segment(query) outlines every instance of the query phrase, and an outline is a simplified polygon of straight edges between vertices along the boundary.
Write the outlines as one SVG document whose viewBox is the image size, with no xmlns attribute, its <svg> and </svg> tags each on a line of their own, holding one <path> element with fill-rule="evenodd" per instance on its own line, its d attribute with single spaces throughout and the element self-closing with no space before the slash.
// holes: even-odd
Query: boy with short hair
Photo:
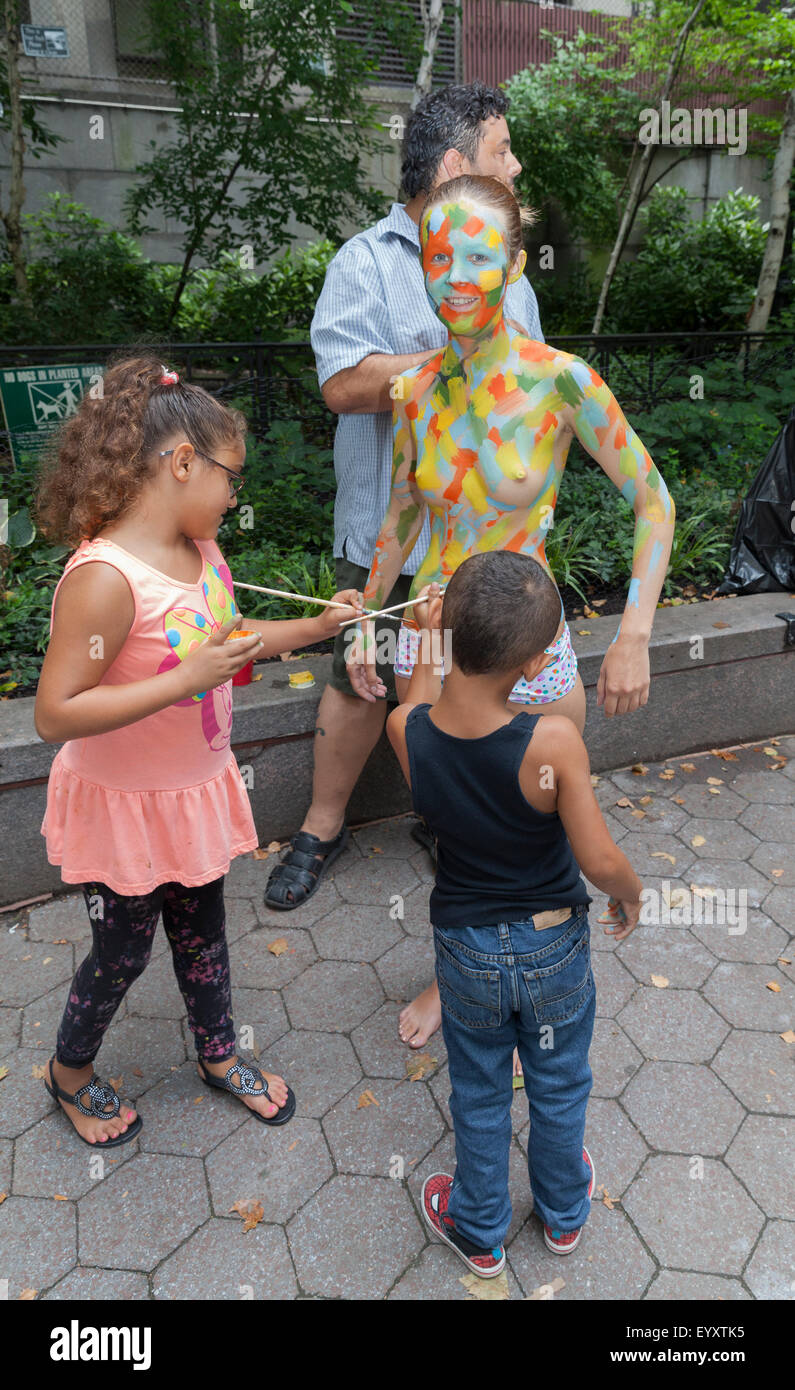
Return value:
<svg viewBox="0 0 795 1390">
<path fill-rule="evenodd" d="M 494 1277 L 505 1267 L 503 1240 L 511 1219 L 508 1183 L 514 1046 L 519 1048 L 530 1114 L 528 1165 L 533 1196 L 548 1248 L 562 1255 L 575 1250 L 596 1182 L 591 1158 L 583 1144 L 587 1100 L 593 1082 L 588 1057 L 596 1005 L 589 946 L 588 894 L 579 869 L 619 907 L 608 931 L 622 941 L 639 921 L 641 881 L 609 834 L 592 789 L 587 751 L 575 724 L 564 716 L 530 714 L 506 703 L 520 674 L 530 683 L 542 667 L 561 618 L 557 587 L 536 560 L 511 551 L 494 551 L 467 558 L 448 582 L 443 602 L 436 584 L 413 612 L 422 629 L 451 631 L 452 663 L 442 678 L 429 662 L 417 662 L 405 701 L 388 717 L 387 732 L 409 783 L 416 812 L 425 818 L 437 841 L 436 881 L 430 901 L 445 1044 L 448 1052 L 457 1165 L 455 1176 L 435 1173 L 422 1186 L 422 1209 L 427 1224 L 480 1277 Z"/>
</svg>

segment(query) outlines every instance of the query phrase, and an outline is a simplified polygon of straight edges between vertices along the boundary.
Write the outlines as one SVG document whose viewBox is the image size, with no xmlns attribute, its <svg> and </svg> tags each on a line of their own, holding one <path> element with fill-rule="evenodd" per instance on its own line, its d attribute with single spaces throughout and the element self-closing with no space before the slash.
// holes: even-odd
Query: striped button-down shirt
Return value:
<svg viewBox="0 0 795 1390">
<path fill-rule="evenodd" d="M 343 369 L 353 367 L 371 353 L 401 355 L 443 347 L 448 338 L 447 330 L 434 313 L 426 293 L 419 255 L 419 231 L 402 204 L 394 203 L 387 217 L 345 243 L 330 264 L 311 325 L 311 338 L 320 384 Z M 334 463 L 337 482 L 334 517 L 334 557 L 344 556 L 369 570 L 389 499 L 392 467 L 392 417 L 390 412 L 339 414 L 335 438 Z M 524 276 L 506 289 L 505 316 L 517 322 L 533 340 L 543 341 L 536 298 L 528 280 Z M 431 538 L 427 516 L 417 542 L 402 572 L 411 575 L 419 568 Z"/>
</svg>

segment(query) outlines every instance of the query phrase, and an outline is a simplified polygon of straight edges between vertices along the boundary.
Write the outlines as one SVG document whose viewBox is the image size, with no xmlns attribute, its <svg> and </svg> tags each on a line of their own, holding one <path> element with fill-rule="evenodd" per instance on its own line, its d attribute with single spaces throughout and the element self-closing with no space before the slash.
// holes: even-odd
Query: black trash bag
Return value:
<svg viewBox="0 0 795 1390">
<path fill-rule="evenodd" d="M 792 505 L 795 498 L 795 406 L 754 479 L 743 502 L 732 544 L 727 570 L 716 594 L 751 594 L 764 592 L 795 591 L 795 512 Z"/>
</svg>

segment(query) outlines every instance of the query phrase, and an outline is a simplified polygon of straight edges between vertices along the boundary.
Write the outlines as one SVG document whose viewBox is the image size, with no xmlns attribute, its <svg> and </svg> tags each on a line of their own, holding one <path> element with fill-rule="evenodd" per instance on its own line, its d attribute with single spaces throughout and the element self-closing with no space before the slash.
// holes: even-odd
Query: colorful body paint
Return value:
<svg viewBox="0 0 795 1390">
<path fill-rule="evenodd" d="M 431 582 L 445 583 L 467 556 L 492 549 L 512 549 L 532 556 L 551 573 L 543 545 L 549 532 L 572 437 L 576 436 L 635 509 L 636 522 L 632 580 L 625 615 L 642 607 L 650 625 L 663 575 L 650 578 L 673 535 L 673 505 L 660 475 L 603 379 L 583 360 L 527 338 L 505 323 L 501 310 L 512 267 L 499 216 L 487 207 L 464 199 L 458 204 L 436 204 L 426 215 L 420 227 L 426 288 L 437 315 L 450 328 L 449 342 L 430 361 L 403 374 L 394 402 L 392 491 L 364 595 L 367 608 L 381 607 L 416 542 L 427 508 L 432 513 L 431 543 L 411 586 L 412 595 Z M 410 609 L 403 622 L 413 623 Z"/>
</svg>

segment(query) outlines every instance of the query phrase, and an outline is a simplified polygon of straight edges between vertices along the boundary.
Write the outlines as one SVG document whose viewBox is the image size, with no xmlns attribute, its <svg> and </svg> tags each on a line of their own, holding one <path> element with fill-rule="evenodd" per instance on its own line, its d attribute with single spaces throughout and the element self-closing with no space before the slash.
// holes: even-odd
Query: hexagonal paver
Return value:
<svg viewBox="0 0 795 1390">
<path fill-rule="evenodd" d="M 411 830 L 418 822 L 417 817 L 412 814 L 362 828 L 353 833 L 353 838 L 365 860 L 379 855 L 409 859 L 417 852 L 417 842 L 411 837 Z"/>
<path fill-rule="evenodd" d="M 71 944 L 61 945 L 30 941 L 20 931 L 12 936 L 7 933 L 0 933 L 0 1003 L 9 1006 L 25 1005 L 48 993 L 57 985 L 67 985 L 74 973 L 74 949 Z"/>
<path fill-rule="evenodd" d="M 513 1136 L 508 1153 L 508 1190 L 512 1211 L 509 1227 L 502 1240 L 506 1245 L 518 1232 L 529 1217 L 533 1207 L 533 1201 L 529 1178 L 526 1151 Z M 455 1138 L 449 1130 L 417 1167 L 413 1165 L 407 1173 L 408 1183 L 418 1214 L 422 1220 L 422 1187 L 427 1177 L 438 1172 L 454 1175 L 456 1170 Z M 459 1263 L 454 1255 L 448 1263 L 449 1270 Z"/>
<path fill-rule="evenodd" d="M 49 1057 L 54 1050 L 57 1032 L 62 1019 L 69 995 L 68 985 L 60 984 L 48 994 L 42 996 L 24 1008 L 22 1018 L 21 1045 L 28 1047 L 43 1047 Z M 122 1000 L 120 1007 L 114 1017 L 114 1021 L 121 1021 L 126 1015 L 126 1001 Z"/>
<path fill-rule="evenodd" d="M 424 1245 L 424 1231 L 405 1186 L 393 1179 L 339 1175 L 326 1184 L 287 1225 L 288 1240 L 301 1287 L 307 1294 L 365 1300 L 382 1299 Z"/>
<path fill-rule="evenodd" d="M 786 887 L 775 887 L 767 896 L 764 901 L 763 908 L 765 914 L 771 917 L 790 934 L 795 933 L 795 895 Z"/>
<path fill-rule="evenodd" d="M 312 928 L 312 936 L 320 958 L 359 961 L 374 961 L 404 936 L 399 920 L 390 916 L 389 909 L 358 906 L 347 904 L 334 910 Z M 401 904 L 395 904 L 396 911 Z"/>
<path fill-rule="evenodd" d="M 253 903 L 249 901 L 232 897 L 225 905 L 225 934 L 227 941 L 230 945 L 259 925 L 259 920 Z M 165 932 L 158 932 L 155 943 L 160 939 L 165 937 Z"/>
<path fill-rule="evenodd" d="M 722 1079 L 747 1109 L 753 1112 L 791 1114 L 795 1111 L 795 1059 L 792 1046 L 775 1033 L 759 1033 L 744 1030 L 730 1034 L 711 1063 L 712 1068 Z"/>
<path fill-rule="evenodd" d="M 347 1033 L 377 1009 L 383 1001 L 383 992 L 373 968 L 365 963 L 322 961 L 306 969 L 299 977 L 285 988 L 282 993 L 292 1027 Z"/>
<path fill-rule="evenodd" d="M 56 1104 L 46 1091 L 43 1080 L 35 1078 L 32 1073 L 34 1068 L 42 1065 L 42 1054 L 32 1049 L 19 1049 L 3 1054 L 3 1063 L 9 1069 L 2 1082 L 2 1105 L 0 1109 L 0 1135 L 12 1140 L 56 1108 Z"/>
<path fill-rule="evenodd" d="M 656 1060 L 708 1062 L 728 1032 L 728 1026 L 701 996 L 693 991 L 649 986 L 640 989 L 620 1014 L 617 1021 L 648 1059 Z"/>
<path fill-rule="evenodd" d="M 702 784 L 692 784 L 685 787 L 679 794 L 684 810 L 692 817 L 715 819 L 734 819 L 746 808 L 747 802 L 733 790 L 726 786 L 712 787 Z"/>
<path fill-rule="evenodd" d="M 4 1139 L 0 1141 L 0 1191 L 6 1191 L 10 1190 L 13 1159 L 13 1141 Z"/>
<path fill-rule="evenodd" d="M 793 1271 L 795 1267 L 795 1223 L 780 1221 L 770 1221 L 767 1226 L 745 1271 L 744 1279 L 757 1299 L 773 1300 L 792 1299 L 793 1291 Z"/>
<path fill-rule="evenodd" d="M 681 1300 L 691 1301 L 700 1300 L 714 1300 L 739 1301 L 748 1300 L 750 1296 L 739 1280 L 716 1275 L 687 1273 L 679 1271 L 662 1270 L 655 1278 L 644 1296 L 644 1301 Z"/>
<path fill-rule="evenodd" d="M 672 988 L 697 988 L 702 985 L 716 965 L 716 957 L 693 939 L 689 932 L 678 927 L 656 924 L 637 929 L 619 946 L 619 959 L 636 980 L 647 985 L 651 983 L 651 974 L 664 975 Z"/>
<path fill-rule="evenodd" d="M 585 1141 L 598 1172 L 598 1187 L 612 1198 L 620 1197 L 634 1177 L 648 1152 L 646 1144 L 617 1101 L 598 1098 L 591 1096 L 587 1107 Z"/>
<path fill-rule="evenodd" d="M 632 806 L 623 807 L 616 804 L 609 813 L 610 820 L 622 826 L 625 831 L 649 834 L 669 834 L 681 828 L 688 820 L 687 812 L 664 796 L 651 796 L 648 792 L 639 797 L 630 795 L 618 798 L 632 801 Z"/>
<path fill-rule="evenodd" d="M 52 901 L 30 910 L 28 921 L 28 935 L 30 940 L 52 944 L 63 939 L 78 944 L 85 954 L 91 943 L 91 926 L 82 892 L 56 896 Z"/>
<path fill-rule="evenodd" d="M 97 1186 L 102 1177 L 108 1177 L 119 1167 L 137 1154 L 140 1140 L 136 1138 L 126 1144 L 104 1151 L 88 1145 L 80 1139 L 66 1115 L 53 1113 L 44 1118 L 16 1140 L 13 1191 L 20 1196 L 53 1198 L 55 1194 L 75 1200 Z M 104 1175 L 97 1172 L 98 1156 L 104 1167 Z"/>
<path fill-rule="evenodd" d="M 148 1282 L 145 1275 L 124 1270 L 119 1271 L 96 1268 L 87 1268 L 78 1266 L 41 1297 L 46 1300 L 104 1300 L 117 1302 L 128 1301 L 149 1300 Z"/>
<path fill-rule="evenodd" d="M 358 862 L 358 853 L 355 859 L 347 860 L 342 855 L 322 878 L 319 886 L 308 900 L 288 910 L 270 908 L 264 902 L 264 895 L 270 870 L 277 861 L 268 862 L 260 867 L 267 869 L 258 896 L 253 900 L 257 916 L 262 925 L 274 929 L 274 936 L 278 936 L 284 927 L 288 925 L 293 929 L 301 929 L 309 927 L 339 905 L 342 899 L 334 884 L 333 873 L 345 862 Z"/>
<path fill-rule="evenodd" d="M 595 1202 L 592 1207 L 578 1246 L 565 1260 L 565 1268 L 561 1269 L 562 1259 L 545 1247 L 541 1222 L 535 1216 L 525 1224 L 509 1246 L 509 1258 L 526 1297 L 542 1286 L 550 1283 L 560 1274 L 565 1280 L 565 1286 L 555 1294 L 555 1301 L 577 1301 L 589 1299 L 640 1300 L 655 1271 L 655 1267 L 619 1206 L 610 1210 L 601 1202 Z"/>
<path fill-rule="evenodd" d="M 161 1081 L 147 1092 L 143 1110 L 145 1118 L 139 1141 L 142 1151 L 203 1156 L 244 1123 L 248 1117 L 244 1103 L 203 1084 L 199 1077 L 196 1062 L 191 1060 Z"/>
<path fill-rule="evenodd" d="M 767 1031 L 783 1032 L 792 1026 L 795 1015 L 795 986 L 774 966 L 720 962 L 704 987 L 704 994 L 721 1014 L 733 1027 Z M 768 989 L 768 982 L 775 983 L 780 987 L 778 992 Z"/>
<path fill-rule="evenodd" d="M 763 842 L 750 858 L 749 862 L 770 878 L 772 884 L 784 887 L 795 887 L 795 860 L 788 845 L 780 842 Z"/>
<path fill-rule="evenodd" d="M 646 882 L 647 877 L 658 875 L 665 862 L 654 855 L 666 854 L 674 857 L 677 876 L 683 875 L 694 860 L 695 852 L 687 847 L 683 841 L 675 836 L 650 832 L 641 834 L 636 831 L 628 833 L 621 842 L 621 849 L 638 875 Z"/>
<path fill-rule="evenodd" d="M 338 1171 L 376 1176 L 389 1176 L 394 1156 L 403 1156 L 405 1166 L 424 1157 L 442 1135 L 443 1125 L 431 1095 L 424 1083 L 400 1082 L 365 1077 L 352 1091 L 327 1113 L 322 1122 L 324 1131 Z M 359 1106 L 360 1096 L 369 1089 L 377 1103 Z"/>
<path fill-rule="evenodd" d="M 649 1158 L 623 1198 L 623 1205 L 647 1244 L 661 1264 L 669 1268 L 717 1274 L 739 1275 L 764 1223 L 764 1215 L 721 1161 L 709 1158 L 694 1163 L 694 1156 L 658 1155 Z"/>
<path fill-rule="evenodd" d="M 644 764 L 648 771 L 644 774 L 637 774 L 628 769 L 610 772 L 610 781 L 620 789 L 620 794 L 625 794 L 633 798 L 646 794 L 659 795 L 668 795 L 678 794 L 685 783 L 684 775 L 679 773 L 674 762 Z M 674 777 L 661 778 L 659 774 L 663 771 L 674 771 Z"/>
<path fill-rule="evenodd" d="M 8 1280 L 8 1300 L 18 1300 L 25 1289 L 32 1289 L 40 1293 L 61 1278 L 76 1262 L 76 1212 L 72 1202 L 57 1202 L 11 1195 L 0 1206 L 0 1246 L 2 1250 L 3 1278 Z"/>
<path fill-rule="evenodd" d="M 618 1096 L 642 1063 L 643 1057 L 626 1034 L 615 1020 L 597 1017 L 595 1021 L 589 1059 L 593 1077 L 592 1095 L 606 1098 Z"/>
<path fill-rule="evenodd" d="M 774 964 L 786 946 L 788 938 L 786 932 L 775 924 L 759 909 L 747 908 L 742 913 L 739 907 L 733 914 L 733 923 L 721 923 L 716 920 L 711 923 L 702 922 L 693 925 L 692 932 L 719 959 L 751 963 L 765 963 Z M 744 925 L 745 931 L 736 930 Z M 734 929 L 729 932 L 730 924 Z"/>
<path fill-rule="evenodd" d="M 748 907 L 759 908 L 770 892 L 770 882 L 747 862 L 740 860 L 714 860 L 704 859 L 691 865 L 686 874 L 687 885 L 714 889 L 725 895 L 723 901 L 730 905 L 734 904 L 735 913 L 744 902 Z M 728 897 L 734 889 L 734 898 Z"/>
<path fill-rule="evenodd" d="M 240 1227 L 242 1219 L 236 1221 L 213 1218 L 193 1234 L 185 1244 L 162 1264 L 153 1279 L 154 1296 L 158 1299 L 181 1300 L 274 1300 L 295 1299 L 298 1290 L 284 1232 L 279 1226 L 259 1224 L 243 1236 Z"/>
<path fill-rule="evenodd" d="M 433 930 L 430 923 L 429 908 L 429 902 L 433 886 L 433 878 L 430 882 L 422 883 L 417 888 L 412 890 L 403 900 L 403 915 L 398 919 L 404 931 L 413 936 L 431 939 Z"/>
<path fill-rule="evenodd" d="M 593 952 L 592 957 L 592 969 L 596 990 L 596 1010 L 599 1015 L 613 1017 L 627 1002 L 637 987 L 637 982 L 616 955 L 603 952 Z"/>
<path fill-rule="evenodd" d="M 772 841 L 792 844 L 795 840 L 795 806 L 791 805 L 770 806 L 757 804 L 752 804 L 739 816 L 739 824 L 762 841 Z"/>
<path fill-rule="evenodd" d="M 82 1264 L 142 1270 L 151 1270 L 210 1216 L 203 1163 L 196 1158 L 141 1153 L 135 1160 L 101 1182 L 79 1202 L 79 1257 Z"/>
<path fill-rule="evenodd" d="M 95 1061 L 96 1072 L 103 1078 L 122 1078 L 120 1085 L 124 1098 L 135 1100 L 164 1077 L 183 1065 L 186 1059 L 186 1050 L 179 1022 L 173 1019 L 153 1018 L 141 1019 L 128 1017 L 117 1025 L 115 1019 L 104 1036 L 101 1049 Z"/>
<path fill-rule="evenodd" d="M 301 1119 L 297 1114 L 285 1126 L 270 1128 L 253 1119 L 213 1151 L 205 1161 L 215 1215 L 227 1217 L 235 1201 L 253 1199 L 262 1202 L 265 1222 L 283 1223 L 312 1196 L 333 1173 L 332 1163 L 318 1120 Z"/>
<path fill-rule="evenodd" d="M 236 986 L 251 989 L 280 989 L 318 959 L 312 937 L 308 929 L 292 929 L 286 922 L 278 932 L 269 927 L 250 932 L 233 944 L 229 950 L 231 976 Z M 287 947 L 275 954 L 269 950 L 269 946 L 286 941 Z"/>
<path fill-rule="evenodd" d="M 434 1072 L 428 1084 L 438 1107 L 447 1126 L 452 1128 L 452 1118 L 449 1107 L 449 1100 L 451 1093 L 451 1087 L 448 1067 L 445 1063 L 438 1071 Z M 516 1127 L 520 1128 L 527 1123 L 527 1110 L 525 1105 L 521 1112 L 521 1119 Z M 431 1051 L 431 1055 L 437 1055 L 431 1050 L 436 1034 L 427 1045 L 427 1050 Z M 515 1116 L 519 1116 L 520 1113 L 515 1103 L 512 1107 Z M 517 1093 L 523 1095 L 523 1091 L 516 1091 L 514 1098 L 515 1102 Z"/>
<path fill-rule="evenodd" d="M 463 1282 L 468 1272 L 452 1252 L 440 1242 L 428 1246 L 388 1294 L 388 1300 L 434 1301 L 471 1300 L 472 1296 Z M 513 1300 L 523 1298 L 522 1291 L 511 1269 L 506 1265 L 506 1275 L 510 1296 Z"/>
<path fill-rule="evenodd" d="M 393 1001 L 389 1001 L 351 1034 L 352 1041 L 365 1072 L 371 1077 L 391 1077 L 402 1081 L 409 1073 L 409 1065 L 416 1060 L 417 1054 L 427 1058 L 433 1058 L 439 1067 L 446 1062 L 446 1051 L 441 1030 L 437 1031 L 423 1048 L 414 1051 L 399 1039 L 398 1024 L 401 1006 Z M 432 1071 L 426 1070 L 426 1076 L 430 1077 Z"/>
<path fill-rule="evenodd" d="M 373 910 L 378 911 L 381 905 L 387 912 L 394 895 L 406 896 L 418 883 L 418 878 L 408 860 L 379 856 L 369 860 L 361 860 L 341 872 L 335 872 L 334 882 L 339 893 L 346 902 L 368 905 Z"/>
<path fill-rule="evenodd" d="M 742 795 L 748 801 L 755 803 L 759 802 L 768 805 L 785 804 L 795 802 L 795 790 L 788 781 L 782 778 L 779 772 L 760 771 L 740 774 L 733 782 L 732 789 Z"/>
<path fill-rule="evenodd" d="M 350 1041 L 340 1034 L 295 1030 L 285 1034 L 268 1052 L 268 1069 L 287 1079 L 296 1096 L 298 1114 L 318 1119 L 362 1079 L 363 1072 Z"/>
<path fill-rule="evenodd" d="M 686 828 L 679 832 L 682 843 L 686 844 L 699 859 L 743 861 L 748 858 L 758 846 L 758 838 L 737 821 L 721 821 L 713 819 L 691 819 Z M 694 846 L 694 839 L 702 839 L 703 843 Z"/>
<path fill-rule="evenodd" d="M 233 983 L 232 992 L 233 1015 L 237 1038 L 244 1051 L 252 1050 L 262 1064 L 266 1065 L 265 1052 L 289 1030 L 289 1023 L 280 992 L 276 990 L 236 988 Z M 183 1028 L 190 1056 L 195 1054 L 194 1040 L 184 1019 Z"/>
<path fill-rule="evenodd" d="M 155 958 L 151 959 L 145 970 L 131 985 L 125 997 L 128 1014 L 144 1018 L 162 1018 L 178 1020 L 186 1013 L 185 1005 L 175 977 L 170 950 Z"/>
<path fill-rule="evenodd" d="M 15 1050 L 19 1044 L 23 1017 L 23 1010 L 19 1005 L 9 1007 L 0 1007 L 0 1048 L 3 1052 Z"/>
<path fill-rule="evenodd" d="M 727 1152 L 725 1161 L 744 1183 L 757 1202 L 769 1216 L 791 1221 L 795 1218 L 795 1202 L 789 1165 L 784 1159 L 791 1152 L 795 1136 L 795 1118 L 776 1116 L 748 1115 Z"/>
<path fill-rule="evenodd" d="M 435 880 L 435 870 L 429 855 L 426 850 L 421 849 L 413 855 L 409 861 L 416 874 L 418 879 L 421 884 L 429 883 L 432 884 Z"/>
<path fill-rule="evenodd" d="M 623 1106 L 652 1148 L 662 1151 L 717 1156 L 724 1152 L 744 1118 L 743 1108 L 709 1068 L 683 1063 L 658 1061 L 646 1063 L 630 1082 L 622 1097 Z"/>
<path fill-rule="evenodd" d="M 406 938 L 380 957 L 375 967 L 387 997 L 394 1000 L 408 1002 L 432 983 L 435 978 L 435 953 L 432 937 L 426 940 L 415 938 Z"/>
</svg>

